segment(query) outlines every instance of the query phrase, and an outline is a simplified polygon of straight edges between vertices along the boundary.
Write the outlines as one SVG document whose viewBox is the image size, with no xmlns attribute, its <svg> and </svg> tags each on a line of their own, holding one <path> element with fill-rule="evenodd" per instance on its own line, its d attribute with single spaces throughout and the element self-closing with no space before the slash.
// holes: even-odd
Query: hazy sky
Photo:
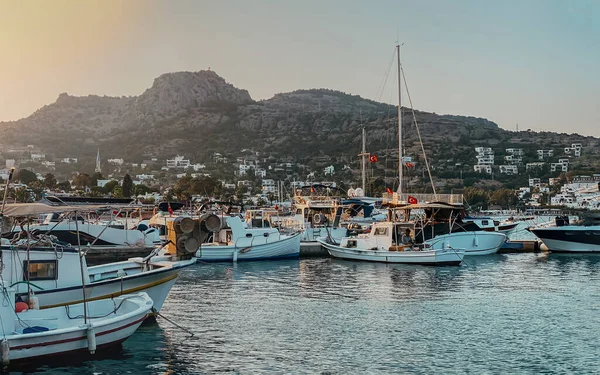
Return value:
<svg viewBox="0 0 600 375">
<path fill-rule="evenodd" d="M 115 1 L 111 0 L 0 0 L 0 121 L 25 117 L 44 105 L 54 102 L 61 91 L 76 95 L 138 95 L 151 85 L 154 78 L 165 72 L 202 70 L 209 67 L 237 87 L 247 89 L 254 99 L 266 99 L 277 93 L 303 88 L 331 88 L 373 99 L 395 103 L 395 73 L 391 73 L 383 95 L 378 95 L 378 88 L 390 63 L 397 37 L 403 42 L 402 59 L 415 108 L 434 112 L 485 117 L 506 128 L 545 130 L 600 136 L 600 21 L 600 0 L 539 1 L 443 0 L 436 1 L 266 0 Z"/>
</svg>

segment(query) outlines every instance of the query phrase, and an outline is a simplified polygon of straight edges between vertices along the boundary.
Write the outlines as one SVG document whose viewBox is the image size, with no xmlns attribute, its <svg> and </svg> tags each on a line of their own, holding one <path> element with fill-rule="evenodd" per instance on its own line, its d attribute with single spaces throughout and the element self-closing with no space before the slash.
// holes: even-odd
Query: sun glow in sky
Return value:
<svg viewBox="0 0 600 375">
<path fill-rule="evenodd" d="M 597 106 L 600 95 L 600 2 L 593 0 L 561 1 L 554 0 L 496 1 L 487 0 L 423 1 L 380 0 L 374 1 L 330 0 L 279 1 L 271 0 L 78 0 L 0 0 L 0 120 L 12 120 L 27 116 L 44 105 L 54 102 L 61 92 L 77 95 L 139 95 L 162 73 L 187 70 L 194 71 L 211 68 L 237 87 L 247 89 L 254 99 L 266 99 L 277 93 L 304 88 L 329 88 L 396 104 L 393 72 L 383 93 L 378 95 L 378 88 L 391 59 L 396 40 L 403 42 L 402 58 L 415 108 L 432 112 L 485 117 L 505 128 L 544 130 L 600 136 L 600 115 Z"/>
</svg>

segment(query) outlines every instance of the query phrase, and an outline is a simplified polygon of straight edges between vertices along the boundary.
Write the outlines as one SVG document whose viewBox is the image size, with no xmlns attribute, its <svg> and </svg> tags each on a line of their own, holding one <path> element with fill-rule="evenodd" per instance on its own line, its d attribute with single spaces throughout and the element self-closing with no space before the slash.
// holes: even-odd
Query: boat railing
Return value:
<svg viewBox="0 0 600 375">
<path fill-rule="evenodd" d="M 254 239 L 257 238 L 261 237 L 265 237 L 265 244 L 270 242 L 268 240 L 274 232 L 271 233 L 267 232 L 267 236 L 263 235 L 253 235 L 250 237 L 238 237 L 235 242 L 234 245 L 235 248 L 241 248 L 252 247 L 254 242 Z M 250 244 L 246 246 L 243 245 L 243 241 L 242 242 L 242 246 L 237 243 L 241 241 L 240 240 L 248 240 L 246 239 L 250 239 Z M 281 234 L 278 230 L 277 235 L 278 233 L 278 240 L 281 240 Z"/>
<path fill-rule="evenodd" d="M 401 194 L 395 193 L 384 193 L 382 204 L 399 204 L 406 203 L 404 204 L 415 203 L 423 203 L 442 202 L 452 204 L 463 204 L 463 194 L 425 194 L 419 193 L 411 194 L 405 193 Z"/>
</svg>

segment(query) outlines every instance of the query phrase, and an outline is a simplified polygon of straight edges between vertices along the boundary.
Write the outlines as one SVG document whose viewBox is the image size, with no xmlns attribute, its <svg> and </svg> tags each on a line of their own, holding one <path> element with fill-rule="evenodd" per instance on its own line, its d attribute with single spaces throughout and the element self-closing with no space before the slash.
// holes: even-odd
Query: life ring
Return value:
<svg viewBox="0 0 600 375">
<path fill-rule="evenodd" d="M 314 214 L 313 219 L 313 223 L 316 224 L 321 224 L 321 215 L 319 214 Z"/>
</svg>

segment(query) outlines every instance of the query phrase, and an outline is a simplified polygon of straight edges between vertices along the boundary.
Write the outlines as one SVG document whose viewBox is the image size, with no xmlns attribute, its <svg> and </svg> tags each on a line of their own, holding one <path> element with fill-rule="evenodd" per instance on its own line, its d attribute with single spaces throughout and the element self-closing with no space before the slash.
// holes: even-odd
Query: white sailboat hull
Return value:
<svg viewBox="0 0 600 375">
<path fill-rule="evenodd" d="M 506 235 L 501 233 L 481 231 L 471 231 L 467 232 L 458 232 L 437 236 L 434 238 L 424 242 L 425 246 L 432 249 L 442 249 L 447 248 L 464 249 L 465 256 L 482 255 L 487 255 L 496 253 L 506 241 Z"/>
<path fill-rule="evenodd" d="M 290 236 L 282 235 L 276 240 L 270 241 L 268 237 L 261 239 L 241 239 L 237 244 L 229 245 L 203 244 L 196 253 L 197 260 L 207 262 L 230 261 L 247 261 L 290 258 L 295 258 L 299 256 L 300 248 L 301 232 Z"/>
<path fill-rule="evenodd" d="M 373 250 L 350 248 L 346 248 L 331 244 L 320 238 L 319 242 L 327 249 L 331 256 L 343 259 L 378 262 L 389 263 L 419 264 L 422 265 L 459 265 L 462 261 L 464 251 L 460 249 L 448 249 L 415 251 L 401 251 Z"/>
</svg>

